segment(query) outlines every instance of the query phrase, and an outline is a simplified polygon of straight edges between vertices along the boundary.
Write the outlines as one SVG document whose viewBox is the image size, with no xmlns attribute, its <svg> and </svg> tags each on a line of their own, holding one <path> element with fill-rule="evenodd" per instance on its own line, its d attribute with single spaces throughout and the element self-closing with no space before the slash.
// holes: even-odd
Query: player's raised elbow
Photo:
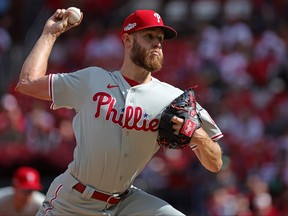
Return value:
<svg viewBox="0 0 288 216">
<path fill-rule="evenodd" d="M 34 79 L 35 80 L 27 79 L 22 79 L 20 78 L 15 88 L 15 91 L 26 95 L 40 99 L 47 100 L 51 100 L 48 89 L 48 82 L 47 77 L 40 77 L 42 78 Z"/>
<path fill-rule="evenodd" d="M 33 96 L 33 94 L 35 91 L 35 87 L 34 87 L 35 85 L 33 81 L 34 80 L 31 80 L 27 78 L 20 78 L 15 88 L 15 90 L 16 92 L 24 94 Z"/>
<path fill-rule="evenodd" d="M 26 94 L 27 94 L 29 87 L 28 89 L 29 85 L 29 81 L 25 79 L 19 79 L 19 80 L 15 88 L 15 91 L 19 93 Z"/>
</svg>

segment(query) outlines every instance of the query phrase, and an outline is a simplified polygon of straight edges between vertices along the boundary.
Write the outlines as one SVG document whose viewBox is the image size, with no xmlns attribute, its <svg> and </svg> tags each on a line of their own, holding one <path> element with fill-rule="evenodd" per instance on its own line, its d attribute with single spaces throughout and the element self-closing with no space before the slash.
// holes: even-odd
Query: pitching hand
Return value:
<svg viewBox="0 0 288 216">
<path fill-rule="evenodd" d="M 74 27 L 78 26 L 81 22 L 83 18 L 83 14 L 81 11 L 81 17 L 80 21 L 74 24 L 73 25 L 68 23 L 68 19 L 69 13 L 64 9 L 57 9 L 55 13 L 48 19 L 45 25 L 43 30 L 43 34 L 51 34 L 56 36 L 57 37 L 61 35 L 61 34 Z"/>
</svg>

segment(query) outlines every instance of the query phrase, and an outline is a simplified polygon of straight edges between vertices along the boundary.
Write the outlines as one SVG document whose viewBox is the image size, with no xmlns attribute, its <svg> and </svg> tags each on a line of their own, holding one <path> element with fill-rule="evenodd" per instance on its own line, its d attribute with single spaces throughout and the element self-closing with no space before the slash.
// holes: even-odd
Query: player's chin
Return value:
<svg viewBox="0 0 288 216">
<path fill-rule="evenodd" d="M 163 56 L 156 54 L 152 54 L 149 56 L 149 60 L 150 64 L 158 65 L 162 65 L 163 63 Z"/>
<path fill-rule="evenodd" d="M 146 66 L 146 70 L 150 72 L 155 72 L 161 70 L 163 65 L 163 58 L 153 57 L 149 56 L 149 58 L 146 58 L 145 65 Z"/>
<path fill-rule="evenodd" d="M 162 64 L 158 62 L 159 63 L 150 65 L 150 66 L 149 69 L 150 67 L 150 72 L 156 72 L 161 70 L 162 68 Z"/>
</svg>

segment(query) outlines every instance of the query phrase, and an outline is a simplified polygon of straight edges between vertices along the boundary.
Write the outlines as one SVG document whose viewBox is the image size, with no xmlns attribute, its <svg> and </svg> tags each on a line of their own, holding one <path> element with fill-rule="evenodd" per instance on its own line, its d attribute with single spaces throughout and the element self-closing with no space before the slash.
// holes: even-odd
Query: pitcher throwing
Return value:
<svg viewBox="0 0 288 216">
<path fill-rule="evenodd" d="M 160 147 L 157 142 L 158 129 L 161 111 L 177 97 L 184 91 L 160 81 L 153 77 L 152 73 L 162 68 L 163 58 L 162 47 L 164 40 L 174 38 L 177 33 L 173 28 L 165 26 L 160 15 L 153 10 L 137 10 L 125 19 L 120 33 L 124 47 L 124 59 L 122 67 L 117 71 L 109 72 L 104 69 L 93 66 L 70 73 L 46 74 L 48 60 L 53 46 L 59 36 L 70 28 L 78 26 L 82 20 L 72 25 L 67 22 L 67 14 L 65 9 L 58 9 L 47 21 L 41 35 L 23 64 L 16 90 L 23 93 L 39 99 L 53 101 L 53 109 L 62 108 L 70 108 L 76 111 L 73 124 L 77 145 L 74 151 L 74 159 L 69 165 L 67 170 L 53 181 L 48 191 L 44 202 L 37 215 L 157 215 L 174 216 L 183 214 L 166 202 L 133 186 L 133 182 Z M 197 108 L 201 118 L 201 127 L 195 131 L 190 142 L 193 150 L 203 166 L 211 172 L 218 172 L 222 167 L 221 150 L 216 140 L 222 138 L 222 133 L 206 111 L 197 103 Z M 175 116 L 172 120 L 175 134 L 181 127 L 183 120 Z"/>
</svg>

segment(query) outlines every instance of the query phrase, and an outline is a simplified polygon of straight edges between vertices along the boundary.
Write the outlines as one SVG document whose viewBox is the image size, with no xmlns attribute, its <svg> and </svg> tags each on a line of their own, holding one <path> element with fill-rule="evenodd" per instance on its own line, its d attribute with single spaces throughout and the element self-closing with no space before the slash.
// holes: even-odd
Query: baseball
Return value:
<svg viewBox="0 0 288 216">
<path fill-rule="evenodd" d="M 81 19 L 81 13 L 80 9 L 79 9 L 75 7 L 69 7 L 66 11 L 66 12 L 70 12 L 70 14 L 68 18 L 69 25 L 70 24 L 72 25 L 80 21 Z"/>
</svg>

